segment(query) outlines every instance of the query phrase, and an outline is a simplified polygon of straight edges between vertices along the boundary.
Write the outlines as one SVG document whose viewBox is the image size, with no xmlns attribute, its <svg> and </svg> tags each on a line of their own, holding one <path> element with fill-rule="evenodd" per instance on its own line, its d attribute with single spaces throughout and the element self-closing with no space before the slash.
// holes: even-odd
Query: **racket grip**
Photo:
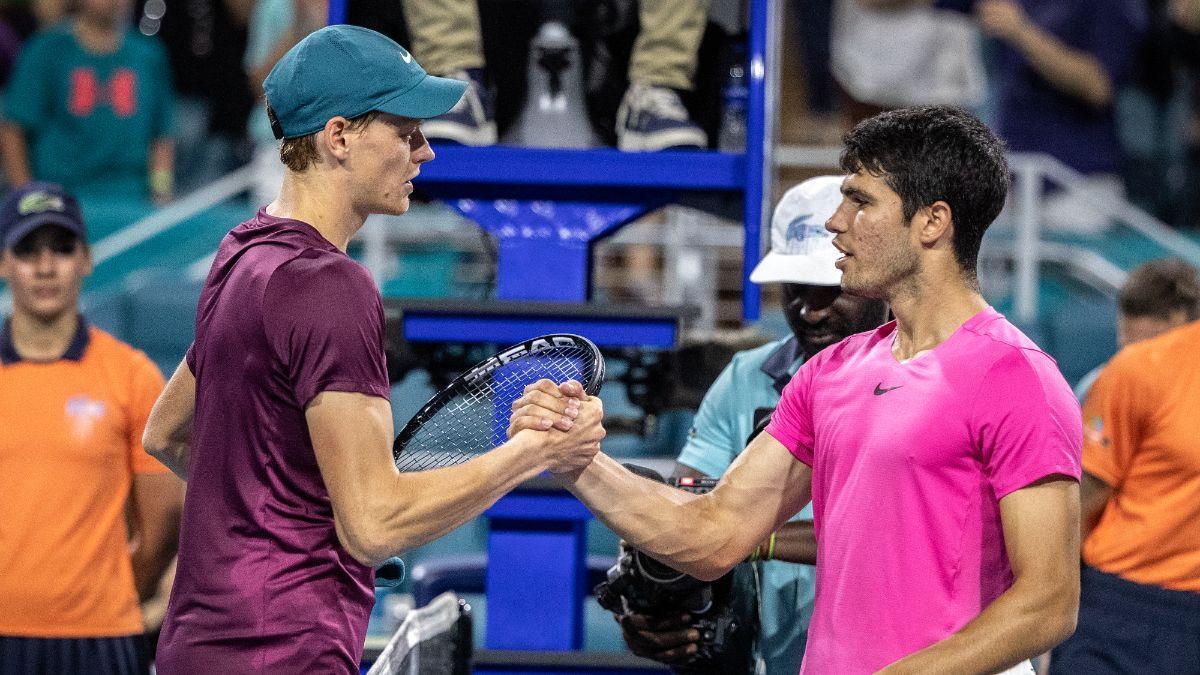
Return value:
<svg viewBox="0 0 1200 675">
<path fill-rule="evenodd" d="M 374 585 L 378 588 L 398 586 L 404 579 L 406 570 L 405 564 L 401 558 L 397 557 L 391 557 L 375 569 Z"/>
</svg>

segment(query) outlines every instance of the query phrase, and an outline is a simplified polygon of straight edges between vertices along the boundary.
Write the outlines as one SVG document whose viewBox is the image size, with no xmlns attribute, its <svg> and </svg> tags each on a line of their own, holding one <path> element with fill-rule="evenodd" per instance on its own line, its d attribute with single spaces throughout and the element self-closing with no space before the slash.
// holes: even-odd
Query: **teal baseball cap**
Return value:
<svg viewBox="0 0 1200 675">
<path fill-rule="evenodd" d="M 366 28 L 349 25 L 331 25 L 311 33 L 289 50 L 274 66 L 263 83 L 272 129 L 277 138 L 294 138 L 317 132 L 334 116 L 353 118 L 374 110 L 416 119 L 436 117 L 449 111 L 463 95 L 467 84 L 459 80 L 430 76 L 402 46 L 380 33 Z"/>
</svg>

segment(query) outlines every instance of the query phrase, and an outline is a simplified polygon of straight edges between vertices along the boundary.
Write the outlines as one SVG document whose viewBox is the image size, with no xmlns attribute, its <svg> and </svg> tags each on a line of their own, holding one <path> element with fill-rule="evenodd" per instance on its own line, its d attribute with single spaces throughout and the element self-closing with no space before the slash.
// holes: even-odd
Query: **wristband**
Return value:
<svg viewBox="0 0 1200 675">
<path fill-rule="evenodd" d="M 159 196 L 165 196 L 170 195 L 173 189 L 173 172 L 169 169 L 156 169 L 150 172 L 149 181 L 149 185 L 152 195 Z"/>
</svg>

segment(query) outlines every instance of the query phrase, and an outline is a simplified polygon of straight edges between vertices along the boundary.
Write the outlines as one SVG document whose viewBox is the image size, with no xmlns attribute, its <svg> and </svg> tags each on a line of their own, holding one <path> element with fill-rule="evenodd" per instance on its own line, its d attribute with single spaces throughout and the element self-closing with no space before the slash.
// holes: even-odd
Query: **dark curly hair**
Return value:
<svg viewBox="0 0 1200 675">
<path fill-rule="evenodd" d="M 1003 208 L 1010 183 L 1004 145 L 978 118 L 961 108 L 928 106 L 888 111 L 861 122 L 843 137 L 845 146 L 840 161 L 841 169 L 849 173 L 864 171 L 880 178 L 901 198 L 904 218 L 908 222 L 919 209 L 940 200 L 950 205 L 953 221 L 953 249 L 958 266 L 969 279 L 975 278 L 979 250 L 984 232 Z"/>
</svg>

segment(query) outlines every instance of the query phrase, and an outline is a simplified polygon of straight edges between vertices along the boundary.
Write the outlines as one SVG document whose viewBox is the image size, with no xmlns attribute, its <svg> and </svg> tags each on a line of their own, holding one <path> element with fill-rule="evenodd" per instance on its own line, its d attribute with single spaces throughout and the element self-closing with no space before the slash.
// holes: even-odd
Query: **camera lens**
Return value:
<svg viewBox="0 0 1200 675">
<path fill-rule="evenodd" d="M 650 580 L 660 584 L 667 585 L 673 584 L 685 579 L 687 575 L 672 568 L 639 551 L 634 551 L 634 562 L 645 577 Z"/>
</svg>

